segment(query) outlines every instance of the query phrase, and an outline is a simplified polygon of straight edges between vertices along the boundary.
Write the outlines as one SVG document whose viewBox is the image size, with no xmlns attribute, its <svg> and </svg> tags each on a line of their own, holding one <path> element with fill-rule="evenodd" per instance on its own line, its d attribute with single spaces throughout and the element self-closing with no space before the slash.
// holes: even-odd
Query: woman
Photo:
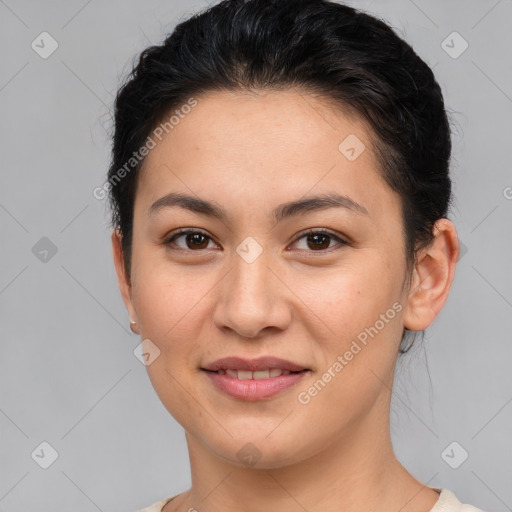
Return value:
<svg viewBox="0 0 512 512">
<path fill-rule="evenodd" d="M 186 431 L 193 483 L 188 491 L 153 504 L 144 511 L 329 511 L 474 512 L 479 509 L 461 503 L 449 489 L 428 487 L 412 476 L 395 457 L 389 431 L 389 410 L 395 365 L 409 334 L 424 330 L 433 322 L 447 300 L 460 250 L 455 227 L 446 217 L 452 197 L 449 174 L 450 134 L 441 91 L 429 67 L 383 22 L 352 8 L 323 0 L 226 0 L 178 25 L 162 45 L 147 48 L 116 98 L 113 156 L 108 182 L 113 216 L 112 246 L 119 284 L 134 333 L 140 334 L 149 377 L 161 402 Z"/>
</svg>

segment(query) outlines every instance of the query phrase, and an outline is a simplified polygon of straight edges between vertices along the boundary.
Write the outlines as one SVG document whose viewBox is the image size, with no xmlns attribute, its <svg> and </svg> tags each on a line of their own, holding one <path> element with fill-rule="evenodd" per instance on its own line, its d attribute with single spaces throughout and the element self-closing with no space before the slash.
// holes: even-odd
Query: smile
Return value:
<svg viewBox="0 0 512 512">
<path fill-rule="evenodd" d="M 257 380 L 278 377 L 282 375 L 288 375 L 291 373 L 299 373 L 297 372 L 292 372 L 289 370 L 277 368 L 273 368 L 271 369 L 255 371 L 242 370 L 226 369 L 227 370 L 220 369 L 217 373 L 221 375 L 227 375 L 231 377 L 236 378 L 240 380 L 247 380 L 252 379 Z"/>
<path fill-rule="evenodd" d="M 254 371 L 226 369 L 228 370 L 211 371 L 203 370 L 203 372 L 215 389 L 230 397 L 245 401 L 253 401 L 269 399 L 282 392 L 294 386 L 309 373 L 309 370 L 295 371 L 276 369 Z"/>
</svg>

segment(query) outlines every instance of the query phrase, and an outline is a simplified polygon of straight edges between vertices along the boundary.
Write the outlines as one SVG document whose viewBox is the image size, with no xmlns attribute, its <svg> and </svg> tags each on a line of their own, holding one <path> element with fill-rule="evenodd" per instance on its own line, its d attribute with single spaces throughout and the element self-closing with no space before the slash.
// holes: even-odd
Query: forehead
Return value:
<svg viewBox="0 0 512 512">
<path fill-rule="evenodd" d="M 243 159 L 255 165 L 264 161 L 268 166 L 270 158 L 277 163 L 269 168 L 277 170 L 279 165 L 285 163 L 286 168 L 305 159 L 318 162 L 320 155 L 336 159 L 339 155 L 339 144 L 349 135 L 356 136 L 369 145 L 370 132 L 359 116 L 349 107 L 343 107 L 331 100 L 297 89 L 280 91 L 236 91 L 213 91 L 194 98 L 196 106 L 191 108 L 184 103 L 181 108 L 177 105 L 157 128 L 158 138 L 153 135 L 156 145 L 146 158 L 146 164 L 163 163 L 168 156 L 177 161 L 192 157 L 221 161 L 236 161 L 237 165 Z M 183 110 L 182 115 L 172 115 Z M 172 117 L 172 123 L 164 124 Z M 173 155 L 169 154 L 172 147 Z"/>
<path fill-rule="evenodd" d="M 331 99 L 317 96 L 300 89 L 289 89 L 281 91 L 217 91 L 204 94 L 196 98 L 197 106 L 184 115 L 172 129 L 176 142 L 183 142 L 192 148 L 194 139 L 201 140 L 202 147 L 211 149 L 218 142 L 231 142 L 225 149 L 243 146 L 245 152 L 254 153 L 263 145 L 270 149 L 289 148 L 295 144 L 305 147 L 317 146 L 321 147 L 330 144 L 346 134 L 358 132 L 363 139 L 369 135 L 367 127 L 352 108 L 342 106 Z M 259 144 L 251 144 L 251 138 Z"/>
<path fill-rule="evenodd" d="M 317 193 L 336 191 L 352 197 L 357 201 L 379 206 L 378 195 L 387 188 L 378 171 L 378 164 L 372 148 L 371 133 L 364 122 L 350 109 L 344 109 L 332 101 L 317 97 L 299 89 L 267 92 L 213 92 L 195 97 L 196 106 L 180 116 L 178 121 L 159 140 L 154 137 L 156 145 L 146 157 L 137 194 L 137 201 L 152 202 L 172 190 L 214 199 L 221 203 L 237 197 L 249 204 L 259 201 L 270 202 L 272 197 L 279 195 L 281 204 L 284 198 L 305 196 L 309 191 Z"/>
</svg>

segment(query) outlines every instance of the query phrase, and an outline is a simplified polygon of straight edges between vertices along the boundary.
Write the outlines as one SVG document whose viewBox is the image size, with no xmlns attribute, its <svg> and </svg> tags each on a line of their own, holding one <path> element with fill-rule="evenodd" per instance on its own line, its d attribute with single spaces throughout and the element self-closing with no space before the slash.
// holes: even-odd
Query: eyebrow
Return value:
<svg viewBox="0 0 512 512">
<path fill-rule="evenodd" d="M 335 193 L 329 193 L 309 197 L 281 204 L 274 209 L 271 215 L 275 222 L 280 222 L 288 218 L 310 212 L 324 210 L 329 208 L 340 207 L 359 214 L 369 215 L 367 209 L 350 198 L 346 196 Z M 216 203 L 192 196 L 180 193 L 170 193 L 155 201 L 149 209 L 148 215 L 152 215 L 166 208 L 178 207 L 203 215 L 216 218 L 227 224 L 229 216 L 226 210 Z"/>
</svg>

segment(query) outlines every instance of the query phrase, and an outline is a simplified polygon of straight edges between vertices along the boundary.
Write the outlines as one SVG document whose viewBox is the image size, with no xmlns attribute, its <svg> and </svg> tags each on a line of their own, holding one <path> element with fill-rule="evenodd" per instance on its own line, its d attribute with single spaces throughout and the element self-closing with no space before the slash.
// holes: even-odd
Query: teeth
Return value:
<svg viewBox="0 0 512 512">
<path fill-rule="evenodd" d="M 282 375 L 288 375 L 291 373 L 290 370 L 285 370 L 275 368 L 269 369 L 256 371 L 238 370 L 229 369 L 223 370 L 219 370 L 218 373 L 222 375 L 227 375 L 233 378 L 236 378 L 240 380 L 247 380 L 252 379 L 256 380 L 261 379 L 266 379 L 274 377 L 278 377 Z"/>
<path fill-rule="evenodd" d="M 270 377 L 270 371 L 268 370 L 262 370 L 260 371 L 254 371 L 253 374 L 253 378 L 256 379 L 266 379 Z"/>
</svg>

